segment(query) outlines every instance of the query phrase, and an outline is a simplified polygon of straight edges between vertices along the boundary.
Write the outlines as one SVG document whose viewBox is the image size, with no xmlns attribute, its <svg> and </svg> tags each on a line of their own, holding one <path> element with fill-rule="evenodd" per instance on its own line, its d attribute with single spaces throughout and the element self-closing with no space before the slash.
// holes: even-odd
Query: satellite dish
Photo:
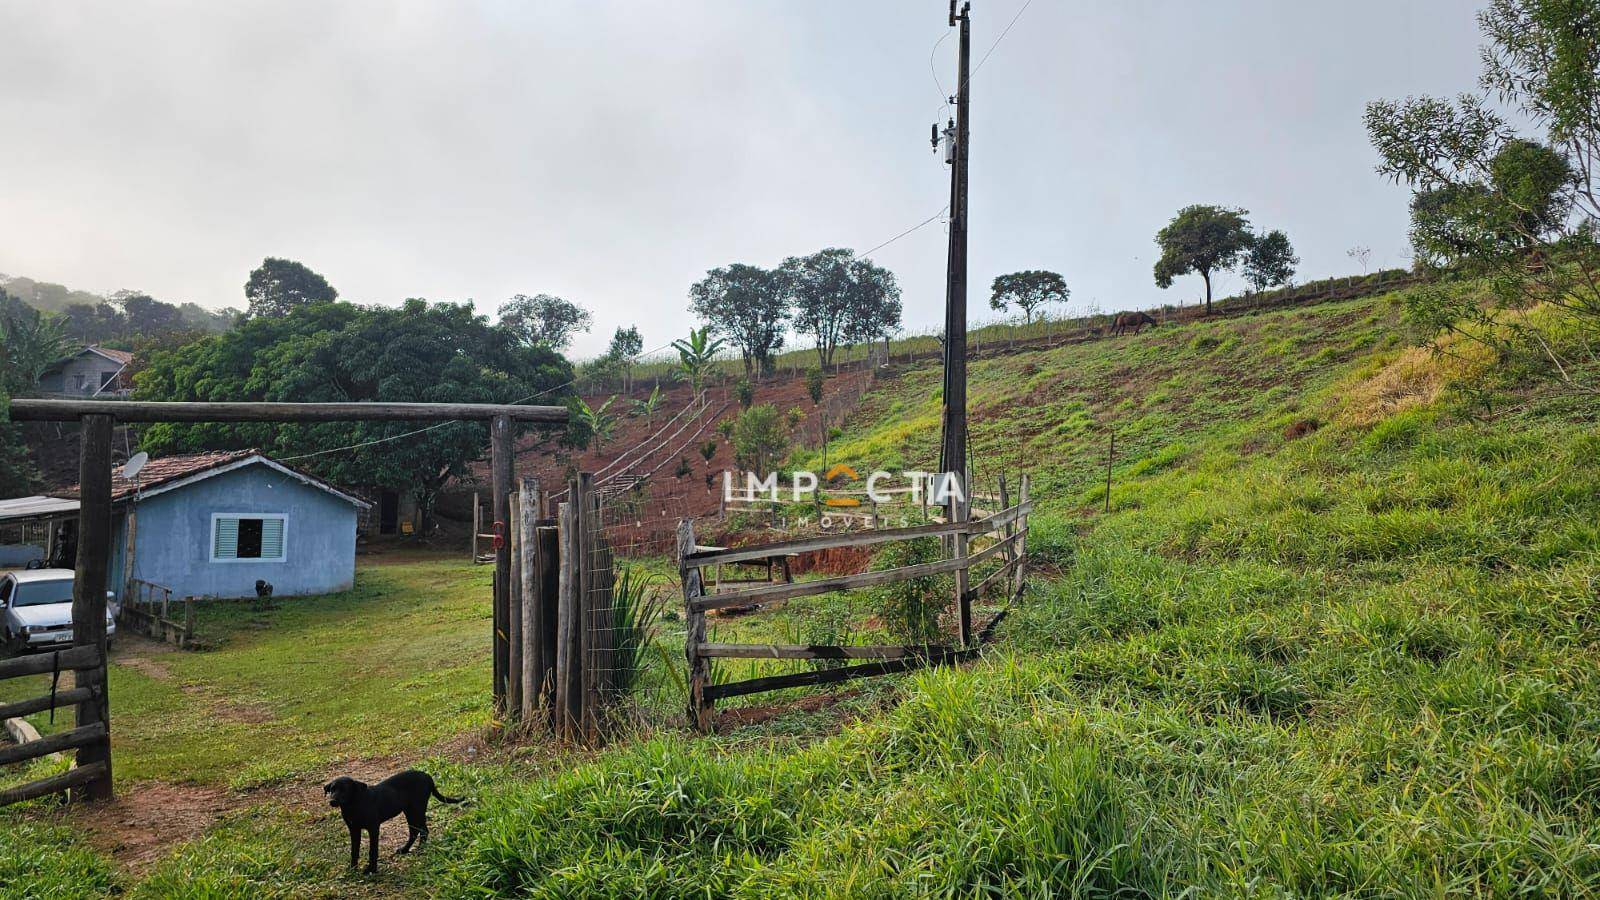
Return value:
<svg viewBox="0 0 1600 900">
<path fill-rule="evenodd" d="M 149 458 L 146 452 L 140 451 L 129 458 L 121 470 L 121 474 L 124 479 L 133 480 L 147 463 Z"/>
</svg>

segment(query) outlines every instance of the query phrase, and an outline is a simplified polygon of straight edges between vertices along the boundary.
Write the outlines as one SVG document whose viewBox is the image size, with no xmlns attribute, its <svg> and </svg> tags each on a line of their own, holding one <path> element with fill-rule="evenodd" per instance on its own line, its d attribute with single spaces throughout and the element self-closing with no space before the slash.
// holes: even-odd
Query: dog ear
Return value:
<svg viewBox="0 0 1600 900">
<path fill-rule="evenodd" d="M 332 793 L 339 781 L 339 779 L 334 779 L 323 786 L 324 793 Z"/>
</svg>

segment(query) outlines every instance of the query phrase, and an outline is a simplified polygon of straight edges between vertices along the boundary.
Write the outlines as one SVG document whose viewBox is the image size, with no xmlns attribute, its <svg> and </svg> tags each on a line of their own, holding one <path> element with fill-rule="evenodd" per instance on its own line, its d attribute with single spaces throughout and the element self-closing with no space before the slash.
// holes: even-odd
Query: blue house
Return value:
<svg viewBox="0 0 1600 900">
<path fill-rule="evenodd" d="M 113 475 L 113 540 L 108 584 L 121 596 L 131 578 L 171 588 L 174 597 L 255 597 L 258 580 L 272 584 L 274 596 L 321 594 L 348 589 L 353 585 L 358 516 L 369 504 L 312 476 L 275 461 L 254 449 L 167 457 L 150 460 L 133 481 Z"/>
</svg>

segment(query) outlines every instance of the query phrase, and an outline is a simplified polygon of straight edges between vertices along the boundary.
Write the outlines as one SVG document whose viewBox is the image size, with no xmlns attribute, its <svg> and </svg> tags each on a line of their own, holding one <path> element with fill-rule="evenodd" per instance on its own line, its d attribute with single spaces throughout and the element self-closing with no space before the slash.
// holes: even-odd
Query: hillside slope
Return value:
<svg viewBox="0 0 1600 900">
<path fill-rule="evenodd" d="M 708 755 L 708 745 L 674 737 L 616 754 L 568 776 L 506 790 L 473 815 L 431 877 L 446 885 L 580 893 L 604 883 L 671 894 L 862 896 L 1007 894 L 1288 895 L 1586 894 L 1600 888 L 1600 750 L 1593 710 L 1600 707 L 1600 472 L 1596 406 L 1507 386 L 1498 419 L 1463 419 L 1441 393 L 1451 370 L 1400 341 L 1397 298 L 1387 296 L 982 361 L 972 368 L 975 457 L 981 466 L 1032 469 L 1043 508 L 1033 541 L 1059 574 L 1038 583 L 995 653 L 974 668 L 917 675 L 894 710 L 815 744 Z M 877 391 L 834 444 L 833 455 L 880 467 L 930 463 L 937 434 L 937 370 L 917 369 Z M 1112 514 L 1098 514 L 1105 427 L 1120 435 Z"/>
<path fill-rule="evenodd" d="M 1289 896 L 1590 895 L 1600 891 L 1600 735 L 1600 407 L 1525 385 L 1499 385 L 1487 421 L 1468 417 L 1448 388 L 1460 367 L 1403 346 L 1395 297 L 1379 297 L 984 360 L 972 367 L 973 441 L 979 468 L 1033 471 L 1041 509 L 1030 537 L 1042 570 L 993 651 L 975 665 L 908 676 L 849 725 L 802 715 L 710 739 L 668 732 L 556 772 L 521 766 L 431 766 L 478 799 L 465 813 L 442 813 L 433 847 L 402 877 L 406 894 L 569 896 Z M 833 444 L 831 458 L 889 467 L 927 465 L 937 440 L 938 371 L 918 367 L 881 383 Z M 199 878 L 238 886 L 267 837 L 258 823 L 235 822 L 156 869 L 151 884 Z M 1119 435 L 1111 513 L 1102 513 L 1106 429 Z"/>
</svg>

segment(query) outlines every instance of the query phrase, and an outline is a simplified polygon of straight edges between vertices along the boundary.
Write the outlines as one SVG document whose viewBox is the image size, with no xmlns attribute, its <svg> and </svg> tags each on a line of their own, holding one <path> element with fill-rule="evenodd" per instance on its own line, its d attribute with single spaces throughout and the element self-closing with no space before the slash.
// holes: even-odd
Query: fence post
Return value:
<svg viewBox="0 0 1600 900">
<path fill-rule="evenodd" d="M 508 513 L 505 539 L 509 546 L 510 562 L 506 624 L 507 640 L 507 672 L 506 701 L 504 712 L 506 722 L 520 722 L 523 703 L 522 689 L 523 653 L 522 619 L 523 595 L 520 493 L 513 491 L 508 497 Z"/>
<path fill-rule="evenodd" d="M 537 707 L 544 665 L 542 650 L 543 624 L 541 620 L 539 549 L 537 523 L 539 516 L 538 481 L 524 478 L 519 481 L 517 530 L 518 564 L 520 601 L 514 613 L 519 623 L 520 667 L 513 672 L 518 685 L 519 715 L 524 722 L 533 721 Z"/>
<path fill-rule="evenodd" d="M 481 499 L 476 489 L 473 490 L 472 529 L 470 547 L 471 561 L 475 565 L 479 562 L 478 546 L 479 536 L 481 532 Z"/>
<path fill-rule="evenodd" d="M 505 714 L 507 695 L 507 680 L 509 668 L 509 647 L 508 624 L 511 592 L 510 575 L 510 552 L 505 539 L 509 519 L 509 501 L 511 492 L 514 462 L 514 434 L 511 419 L 505 415 L 497 415 L 492 419 L 490 428 L 492 497 L 491 506 L 496 542 L 492 624 L 493 650 L 492 697 L 495 714 Z"/>
<path fill-rule="evenodd" d="M 74 670 L 73 688 L 99 686 L 97 694 L 77 704 L 75 719 L 76 728 L 104 725 L 107 738 L 77 749 L 76 762 L 80 769 L 103 763 L 103 775 L 83 786 L 82 797 L 93 801 L 113 798 L 111 757 L 105 621 L 107 580 L 111 532 L 112 505 L 111 438 L 113 419 L 110 415 L 88 414 L 80 420 L 80 502 L 72 609 L 74 647 L 94 647 L 100 660 L 96 669 Z"/>
<path fill-rule="evenodd" d="M 578 708 L 577 679 L 574 675 L 575 627 L 578 606 L 577 599 L 578 584 L 576 578 L 578 544 L 575 534 L 573 508 L 576 502 L 570 500 L 559 504 L 558 561 L 559 570 L 556 657 L 556 693 L 554 705 L 557 736 L 570 739 L 574 732 Z"/>
<path fill-rule="evenodd" d="M 710 731 L 713 706 L 705 699 L 705 691 L 709 681 L 709 666 L 706 658 L 700 655 L 700 646 L 706 642 L 706 628 L 705 613 L 695 608 L 696 601 L 704 594 L 700 568 L 690 565 L 688 560 L 695 548 L 693 519 L 685 518 L 679 522 L 677 533 L 677 551 L 680 577 L 686 609 L 686 633 L 685 648 L 689 671 L 688 719 L 692 727 L 701 732 Z"/>
<path fill-rule="evenodd" d="M 959 644 L 963 648 L 970 646 L 972 636 L 971 629 L 971 598 L 969 592 L 969 570 L 965 564 L 955 571 L 955 590 L 958 609 Z M 951 477 L 959 479 L 956 494 L 951 503 L 952 522 L 969 521 L 971 472 L 951 473 Z M 969 538 L 965 532 L 957 532 L 953 537 L 953 558 L 965 560 L 968 554 Z"/>
<path fill-rule="evenodd" d="M 583 739 L 592 742 L 595 737 L 595 720 L 598 704 L 598 689 L 596 665 L 596 607 L 593 596 L 595 582 L 593 530 L 597 517 L 594 513 L 593 477 L 591 473 L 580 473 L 572 485 L 572 496 L 575 501 L 573 515 L 576 553 L 574 557 L 577 604 L 576 625 L 579 651 L 576 662 L 581 694 L 578 726 Z"/>
<path fill-rule="evenodd" d="M 1016 519 L 1017 536 L 1015 550 L 1015 563 L 1013 573 L 1013 585 L 1012 602 L 1019 602 L 1024 588 L 1028 518 L 1027 514 L 1022 514 Z M 1030 476 L 1024 472 L 1020 477 L 1018 499 L 1018 506 L 1029 503 L 1030 487 Z"/>
</svg>

